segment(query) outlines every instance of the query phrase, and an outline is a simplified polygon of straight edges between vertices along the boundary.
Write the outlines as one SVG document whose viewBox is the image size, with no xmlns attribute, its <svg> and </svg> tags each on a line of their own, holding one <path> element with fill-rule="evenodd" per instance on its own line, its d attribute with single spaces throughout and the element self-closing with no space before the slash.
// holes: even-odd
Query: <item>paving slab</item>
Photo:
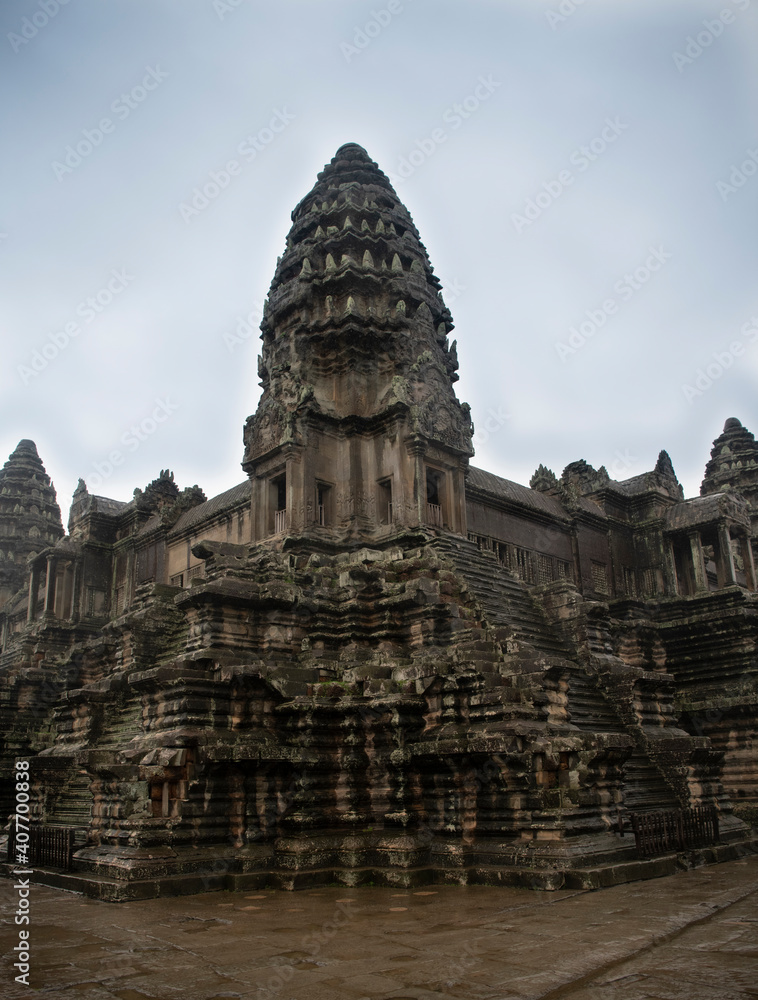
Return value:
<svg viewBox="0 0 758 1000">
<path fill-rule="evenodd" d="M 321 888 L 317 891 L 223 892 L 113 904 L 38 885 L 30 888 L 31 971 L 29 987 L 14 981 L 12 950 L 19 937 L 13 917 L 19 900 L 11 880 L 0 880 L 0 942 L 3 954 L 0 982 L 1 1000 L 18 1000 L 34 995 L 48 1000 L 329 1000 L 683 1000 L 758 1000 L 758 857 L 752 857 L 653 880 L 592 891 L 535 892 L 510 888 L 431 886 L 423 890 Z"/>
</svg>

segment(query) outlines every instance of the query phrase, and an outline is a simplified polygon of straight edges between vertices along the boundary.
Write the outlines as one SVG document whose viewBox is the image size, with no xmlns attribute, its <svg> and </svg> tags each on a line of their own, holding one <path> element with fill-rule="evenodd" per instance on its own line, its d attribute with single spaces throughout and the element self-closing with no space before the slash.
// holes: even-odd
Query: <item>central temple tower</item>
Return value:
<svg viewBox="0 0 758 1000">
<path fill-rule="evenodd" d="M 258 369 L 263 391 L 257 411 L 245 422 L 243 467 L 252 480 L 253 539 L 257 541 L 280 534 L 299 535 L 322 544 L 362 544 L 392 537 L 397 531 L 423 525 L 466 534 L 464 478 L 473 449 L 469 406 L 458 401 L 453 388 L 457 366 L 455 343 L 448 343 L 452 320 L 413 221 L 388 180 L 361 146 L 342 145 L 309 194 L 294 209 L 284 256 L 279 259 L 261 324 L 263 347 Z"/>
</svg>

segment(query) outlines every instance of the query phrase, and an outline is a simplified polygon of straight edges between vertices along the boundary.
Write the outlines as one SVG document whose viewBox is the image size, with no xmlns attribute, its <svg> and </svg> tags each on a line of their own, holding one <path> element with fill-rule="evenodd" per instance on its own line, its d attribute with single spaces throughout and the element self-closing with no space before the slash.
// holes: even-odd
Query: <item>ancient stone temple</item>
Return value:
<svg viewBox="0 0 758 1000">
<path fill-rule="evenodd" d="M 261 321 L 260 404 L 244 426 L 243 482 L 210 500 L 195 486 L 180 490 L 167 470 L 127 502 L 91 495 L 80 480 L 65 536 L 53 489 L 31 442 L 22 441 L 0 474 L 0 703 L 4 816 L 13 810 L 12 759 L 31 761 L 31 819 L 51 838 L 66 831 L 68 854 L 55 865 L 39 846 L 37 878 L 115 900 L 223 888 L 304 886 L 323 883 L 409 885 L 432 881 L 542 887 L 598 886 L 734 856 L 752 844 L 758 797 L 758 677 L 755 548 L 758 535 L 758 445 L 735 418 L 714 445 L 700 497 L 686 500 L 665 451 L 652 471 L 621 482 L 579 460 L 557 475 L 540 465 L 528 488 L 473 466 L 471 411 L 455 395 L 457 361 L 452 320 L 414 223 L 387 179 L 360 146 L 341 147 L 296 210 Z"/>
</svg>

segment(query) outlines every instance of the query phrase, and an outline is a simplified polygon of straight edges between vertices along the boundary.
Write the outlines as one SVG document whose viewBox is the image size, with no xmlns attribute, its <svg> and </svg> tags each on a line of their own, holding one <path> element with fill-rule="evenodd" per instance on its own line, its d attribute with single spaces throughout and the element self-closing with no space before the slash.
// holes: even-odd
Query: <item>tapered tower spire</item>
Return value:
<svg viewBox="0 0 758 1000">
<path fill-rule="evenodd" d="M 263 392 L 257 412 L 246 422 L 244 468 L 260 486 L 252 491 L 257 537 L 324 528 L 365 538 L 401 526 L 424 524 L 464 532 L 463 475 L 470 455 L 472 430 L 468 405 L 458 403 L 453 388 L 457 366 L 455 346 L 447 338 L 454 325 L 414 223 L 386 177 L 360 145 L 343 145 L 319 176 L 311 192 L 294 209 L 285 252 L 278 262 L 261 325 L 263 345 L 259 368 Z"/>
<path fill-rule="evenodd" d="M 0 590 L 0 607 L 21 587 L 26 584 L 28 576 L 26 561 L 29 556 L 56 542 L 64 533 L 55 490 L 39 456 L 34 441 L 25 439 L 20 442 L 0 471 Z"/>
</svg>

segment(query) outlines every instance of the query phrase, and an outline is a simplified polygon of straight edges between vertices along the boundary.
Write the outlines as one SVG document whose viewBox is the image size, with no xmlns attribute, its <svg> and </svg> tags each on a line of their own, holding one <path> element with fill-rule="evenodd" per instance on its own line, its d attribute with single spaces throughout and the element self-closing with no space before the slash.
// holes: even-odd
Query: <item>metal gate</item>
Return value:
<svg viewBox="0 0 758 1000">
<path fill-rule="evenodd" d="M 634 832 L 636 844 L 639 853 L 644 856 L 653 856 L 680 850 L 686 850 L 709 845 L 719 841 L 719 824 L 718 811 L 715 806 L 698 806 L 682 810 L 661 811 L 639 814 L 631 813 L 630 818 Z"/>
<path fill-rule="evenodd" d="M 66 870 L 71 869 L 75 834 L 75 829 L 70 827 L 55 827 L 36 824 L 30 824 L 28 831 L 29 838 L 24 863 L 29 866 L 39 866 L 60 868 Z M 17 832 L 15 828 L 15 822 L 11 820 L 7 851 L 8 862 L 15 865 L 19 862 L 16 853 Z"/>
</svg>

